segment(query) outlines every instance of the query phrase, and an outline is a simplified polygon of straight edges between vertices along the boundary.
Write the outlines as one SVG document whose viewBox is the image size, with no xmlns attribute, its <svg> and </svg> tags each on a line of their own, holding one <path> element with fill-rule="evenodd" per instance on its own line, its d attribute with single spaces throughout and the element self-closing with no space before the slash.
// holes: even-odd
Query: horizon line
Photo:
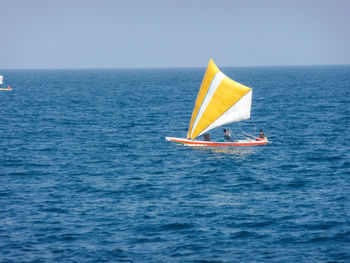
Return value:
<svg viewBox="0 0 350 263">
<path fill-rule="evenodd" d="M 50 67 L 43 68 L 39 67 L 27 68 L 26 67 L 20 68 L 22 67 L 16 68 L 0 68 L 0 70 L 153 70 L 158 69 L 156 70 L 167 69 L 197 69 L 206 68 L 206 66 L 176 66 L 172 67 L 56 67 L 58 68 Z M 220 66 L 220 68 L 252 68 L 287 67 L 301 67 L 334 66 L 350 66 L 350 62 L 349 64 L 300 64 L 278 65 L 257 65 L 235 66 Z"/>
</svg>

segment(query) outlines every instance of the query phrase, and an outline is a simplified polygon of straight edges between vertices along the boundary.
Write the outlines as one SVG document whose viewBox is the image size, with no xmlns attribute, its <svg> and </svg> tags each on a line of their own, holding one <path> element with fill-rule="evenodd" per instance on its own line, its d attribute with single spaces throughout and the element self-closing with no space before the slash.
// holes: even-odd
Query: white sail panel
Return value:
<svg viewBox="0 0 350 263">
<path fill-rule="evenodd" d="M 251 90 L 243 96 L 240 100 L 229 109 L 221 116 L 200 133 L 198 136 L 203 134 L 217 127 L 219 127 L 234 122 L 242 121 L 250 118 L 251 107 L 252 99 L 252 90 Z"/>
<path fill-rule="evenodd" d="M 0 84 L 3 84 L 3 77 L 4 76 L 0 75 Z"/>
<path fill-rule="evenodd" d="M 198 122 L 201 118 L 208 105 L 214 94 L 216 90 L 222 81 L 222 80 L 226 78 L 226 77 L 222 72 L 218 72 L 213 79 L 211 83 L 207 93 L 203 102 L 196 117 L 193 127 L 192 126 L 191 136 L 192 138 L 193 133 L 197 126 Z"/>
</svg>

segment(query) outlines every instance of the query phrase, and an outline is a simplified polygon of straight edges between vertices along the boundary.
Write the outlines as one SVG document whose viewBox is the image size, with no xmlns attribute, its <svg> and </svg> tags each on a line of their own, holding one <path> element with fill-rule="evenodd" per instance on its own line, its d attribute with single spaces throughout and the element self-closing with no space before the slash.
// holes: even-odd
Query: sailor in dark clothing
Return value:
<svg viewBox="0 0 350 263">
<path fill-rule="evenodd" d="M 261 128 L 259 135 L 260 138 L 263 139 L 265 138 L 265 136 L 262 129 Z"/>
</svg>

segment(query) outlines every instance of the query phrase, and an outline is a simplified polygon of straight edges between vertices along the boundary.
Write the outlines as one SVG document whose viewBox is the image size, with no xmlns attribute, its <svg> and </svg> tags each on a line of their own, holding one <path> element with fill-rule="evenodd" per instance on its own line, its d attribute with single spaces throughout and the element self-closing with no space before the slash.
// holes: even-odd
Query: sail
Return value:
<svg viewBox="0 0 350 263">
<path fill-rule="evenodd" d="M 4 76 L 0 75 L 0 84 L 3 84 L 3 77 Z"/>
<path fill-rule="evenodd" d="M 206 71 L 196 100 L 189 127 L 187 138 L 193 139 L 210 130 L 220 126 L 234 122 L 241 121 L 250 118 L 250 114 L 252 97 L 252 89 L 241 84 L 229 78 L 220 71 L 211 58 Z"/>
</svg>

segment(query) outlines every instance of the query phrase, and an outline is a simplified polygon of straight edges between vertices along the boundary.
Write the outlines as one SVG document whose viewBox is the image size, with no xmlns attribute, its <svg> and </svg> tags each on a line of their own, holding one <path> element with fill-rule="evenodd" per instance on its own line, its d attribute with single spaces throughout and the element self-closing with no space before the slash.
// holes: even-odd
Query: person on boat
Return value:
<svg viewBox="0 0 350 263">
<path fill-rule="evenodd" d="M 204 141 L 210 141 L 210 134 L 204 134 Z"/>
<path fill-rule="evenodd" d="M 231 141 L 231 130 L 229 129 L 224 129 L 224 137 L 227 141 Z"/>
<path fill-rule="evenodd" d="M 261 141 L 267 141 L 267 139 L 264 134 L 262 129 L 261 129 L 259 134 L 259 138 L 255 139 L 258 141 L 258 140 Z"/>
<path fill-rule="evenodd" d="M 260 138 L 263 139 L 265 138 L 265 136 L 262 129 L 261 128 L 259 135 Z"/>
</svg>

